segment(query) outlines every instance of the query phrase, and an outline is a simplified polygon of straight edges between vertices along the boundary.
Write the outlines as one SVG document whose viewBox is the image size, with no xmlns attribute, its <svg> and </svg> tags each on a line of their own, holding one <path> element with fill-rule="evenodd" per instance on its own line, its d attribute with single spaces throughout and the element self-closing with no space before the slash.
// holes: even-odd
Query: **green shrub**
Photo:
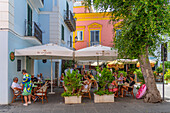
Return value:
<svg viewBox="0 0 170 113">
<path fill-rule="evenodd" d="M 170 61 L 166 61 L 164 62 L 165 64 L 165 69 L 170 69 Z"/>
<path fill-rule="evenodd" d="M 80 74 L 78 74 L 78 71 L 72 71 L 72 73 L 70 73 L 70 69 L 67 73 L 67 76 L 64 76 L 64 84 L 67 89 L 67 91 L 61 94 L 63 95 L 60 96 L 75 96 L 75 95 L 79 96 L 80 94 L 80 90 L 79 89 L 81 88 L 82 84 L 81 85 L 81 80 L 83 76 Z"/>
<path fill-rule="evenodd" d="M 118 71 L 118 79 L 120 77 L 120 73 L 123 73 L 123 76 L 126 77 L 127 76 L 127 72 L 123 71 Z"/>
<path fill-rule="evenodd" d="M 109 91 L 104 88 L 109 85 L 110 85 L 110 82 L 111 84 L 114 79 L 112 76 L 112 72 L 108 69 L 107 68 L 103 68 L 102 72 L 99 68 L 99 67 L 96 68 L 99 74 L 100 72 L 101 76 L 100 77 L 98 73 L 97 75 L 98 81 L 99 86 L 100 86 L 97 91 L 93 92 L 100 95 L 109 94 L 111 94 L 107 92 Z"/>
<path fill-rule="evenodd" d="M 139 80 L 143 83 L 145 83 L 143 75 L 141 69 L 136 69 L 134 72 L 134 74 L 136 74 Z"/>
<path fill-rule="evenodd" d="M 103 90 L 105 91 L 101 90 L 97 91 L 99 90 L 95 90 L 94 93 L 101 96 L 101 95 L 105 95 L 106 93 L 106 95 L 113 94 L 113 92 L 109 92 L 108 90 Z"/>
<path fill-rule="evenodd" d="M 156 68 L 156 72 L 158 73 L 162 73 L 163 72 L 163 68 L 164 67 L 160 66 Z"/>
<path fill-rule="evenodd" d="M 168 70 L 164 76 L 164 78 L 165 80 L 170 79 L 170 69 L 166 69 Z"/>
</svg>

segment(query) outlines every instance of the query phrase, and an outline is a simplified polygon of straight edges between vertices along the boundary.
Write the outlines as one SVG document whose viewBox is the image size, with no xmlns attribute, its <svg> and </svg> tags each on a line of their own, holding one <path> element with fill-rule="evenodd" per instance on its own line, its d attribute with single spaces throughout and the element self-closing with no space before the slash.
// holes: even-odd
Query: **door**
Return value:
<svg viewBox="0 0 170 113">
<path fill-rule="evenodd" d="M 31 64 L 32 62 L 30 57 L 26 57 L 26 69 L 27 73 L 31 74 Z"/>
<path fill-rule="evenodd" d="M 32 75 L 33 73 L 34 75 L 34 60 L 29 57 L 26 57 L 26 70 L 28 73 Z"/>
<path fill-rule="evenodd" d="M 99 30 L 92 30 L 94 31 L 90 31 L 90 46 L 99 45 L 100 43 L 99 34 Z"/>
</svg>

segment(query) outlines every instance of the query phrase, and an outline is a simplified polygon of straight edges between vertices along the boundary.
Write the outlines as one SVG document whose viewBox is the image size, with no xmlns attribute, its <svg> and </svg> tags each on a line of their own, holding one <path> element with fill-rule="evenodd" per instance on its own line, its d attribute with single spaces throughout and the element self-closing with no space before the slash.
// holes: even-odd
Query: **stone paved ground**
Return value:
<svg viewBox="0 0 170 113">
<path fill-rule="evenodd" d="M 134 99 L 130 96 L 129 96 L 122 98 L 115 98 L 115 102 L 113 103 L 101 103 L 95 104 L 93 101 L 93 94 L 91 100 L 87 98 L 83 98 L 82 104 L 66 105 L 63 102 L 63 98 L 60 96 L 63 91 L 63 89 L 61 88 L 57 88 L 55 89 L 56 93 L 55 95 L 48 95 L 48 103 L 45 102 L 43 105 L 40 101 L 33 103 L 27 107 L 22 106 L 22 104 L 20 100 L 19 100 L 14 103 L 7 106 L 0 106 L 0 112 L 9 113 L 170 113 L 170 100 L 169 102 L 170 95 L 169 90 L 170 92 L 170 85 L 166 85 L 165 87 L 166 89 L 166 93 L 165 93 L 167 101 L 162 103 L 153 104 L 149 103 L 144 103 L 143 100 L 140 100 Z M 161 92 L 161 89 L 162 85 L 161 84 L 157 84 Z"/>
</svg>

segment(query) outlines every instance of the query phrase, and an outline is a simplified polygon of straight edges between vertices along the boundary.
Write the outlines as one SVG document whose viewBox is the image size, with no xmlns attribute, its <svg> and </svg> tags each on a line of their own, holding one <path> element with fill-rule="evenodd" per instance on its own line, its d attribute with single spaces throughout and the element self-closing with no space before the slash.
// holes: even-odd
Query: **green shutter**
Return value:
<svg viewBox="0 0 170 113">
<path fill-rule="evenodd" d="M 72 36 L 70 36 L 70 47 L 72 47 Z"/>
<path fill-rule="evenodd" d="M 32 10 L 30 6 L 28 4 L 27 7 L 27 31 L 28 35 L 27 33 L 28 36 L 32 36 Z"/>
<path fill-rule="evenodd" d="M 62 33 L 62 40 L 64 40 L 64 27 L 65 26 L 61 25 L 62 27 L 62 31 L 61 29 Z"/>
<path fill-rule="evenodd" d="M 67 17 L 69 17 L 69 5 L 67 1 L 66 2 L 66 7 Z"/>
</svg>

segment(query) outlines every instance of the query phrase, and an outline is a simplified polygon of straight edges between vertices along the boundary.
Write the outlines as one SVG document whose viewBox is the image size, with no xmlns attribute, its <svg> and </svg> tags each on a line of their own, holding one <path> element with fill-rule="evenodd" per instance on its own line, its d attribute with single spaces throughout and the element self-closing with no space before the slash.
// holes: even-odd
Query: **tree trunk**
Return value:
<svg viewBox="0 0 170 113">
<path fill-rule="evenodd" d="M 148 58 L 148 47 L 146 47 L 146 54 L 144 55 L 139 55 L 138 61 L 139 59 L 141 69 L 145 82 L 146 88 L 147 86 L 146 94 L 144 98 L 144 102 L 153 103 L 161 102 L 162 101 L 160 93 L 157 88 L 156 83 L 155 81 L 153 72 Z"/>
</svg>

